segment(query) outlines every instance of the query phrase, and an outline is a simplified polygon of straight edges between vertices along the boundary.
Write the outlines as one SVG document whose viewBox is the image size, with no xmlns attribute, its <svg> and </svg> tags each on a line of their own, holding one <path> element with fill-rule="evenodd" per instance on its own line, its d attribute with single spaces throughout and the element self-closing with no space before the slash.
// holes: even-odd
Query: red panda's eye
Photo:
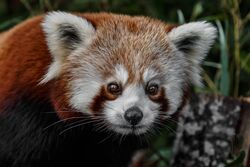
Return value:
<svg viewBox="0 0 250 167">
<path fill-rule="evenodd" d="M 118 83 L 114 82 L 109 84 L 108 84 L 107 88 L 110 93 L 116 95 L 117 95 L 121 94 L 122 90 L 120 85 Z"/>
<path fill-rule="evenodd" d="M 159 90 L 158 85 L 154 84 L 152 85 L 147 86 L 146 91 L 146 93 L 152 96 L 157 94 L 158 92 L 158 88 Z"/>
</svg>

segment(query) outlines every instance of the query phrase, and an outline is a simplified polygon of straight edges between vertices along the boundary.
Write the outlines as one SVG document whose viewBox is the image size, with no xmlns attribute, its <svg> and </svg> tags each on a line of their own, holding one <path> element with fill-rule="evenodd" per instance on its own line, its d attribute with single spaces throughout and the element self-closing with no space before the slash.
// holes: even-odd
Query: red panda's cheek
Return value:
<svg viewBox="0 0 250 167">
<path fill-rule="evenodd" d="M 68 105 L 67 101 L 65 101 L 63 97 L 59 97 L 57 98 L 52 98 L 52 102 L 54 106 L 55 111 L 60 119 L 71 120 L 69 119 L 75 117 L 73 118 L 79 117 L 84 115 L 82 113 L 77 111 Z"/>
<path fill-rule="evenodd" d="M 62 80 L 57 80 L 55 84 L 54 83 L 54 88 L 52 88 L 51 93 L 51 100 L 54 107 L 55 111 L 61 120 L 62 119 L 67 119 L 69 118 L 82 116 L 82 113 L 77 111 L 71 107 L 70 108 L 69 101 L 69 100 L 67 96 L 67 91 L 66 82 L 65 82 Z"/>
</svg>

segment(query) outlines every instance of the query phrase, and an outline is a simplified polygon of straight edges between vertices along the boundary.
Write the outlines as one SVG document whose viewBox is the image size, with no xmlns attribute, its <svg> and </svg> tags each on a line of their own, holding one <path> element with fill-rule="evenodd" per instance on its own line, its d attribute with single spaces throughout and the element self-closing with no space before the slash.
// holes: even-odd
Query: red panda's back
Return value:
<svg viewBox="0 0 250 167">
<path fill-rule="evenodd" d="M 0 101 L 0 105 L 6 100 L 16 98 L 21 90 L 29 95 L 43 98 L 45 93 L 47 92 L 46 89 L 41 86 L 38 86 L 39 81 L 46 71 L 46 69 L 51 60 L 45 41 L 45 38 L 40 24 L 43 17 L 39 16 L 28 20 L 20 24 L 6 32 L 0 35 L 0 41 Z"/>
</svg>

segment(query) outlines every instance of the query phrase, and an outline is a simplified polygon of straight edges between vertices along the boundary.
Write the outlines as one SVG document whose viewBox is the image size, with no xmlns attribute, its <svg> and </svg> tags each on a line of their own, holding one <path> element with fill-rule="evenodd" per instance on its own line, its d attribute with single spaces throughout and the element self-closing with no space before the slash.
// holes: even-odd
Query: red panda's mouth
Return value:
<svg viewBox="0 0 250 167">
<path fill-rule="evenodd" d="M 147 132 L 148 128 L 147 126 L 143 125 L 137 125 L 133 126 L 129 125 L 113 125 L 112 128 L 114 131 L 122 134 L 133 134 L 137 135 L 142 134 Z"/>
<path fill-rule="evenodd" d="M 125 125 L 114 125 L 120 128 L 129 129 L 136 129 L 145 128 L 145 126 L 139 125 L 133 126 L 129 125 L 131 126 Z"/>
</svg>

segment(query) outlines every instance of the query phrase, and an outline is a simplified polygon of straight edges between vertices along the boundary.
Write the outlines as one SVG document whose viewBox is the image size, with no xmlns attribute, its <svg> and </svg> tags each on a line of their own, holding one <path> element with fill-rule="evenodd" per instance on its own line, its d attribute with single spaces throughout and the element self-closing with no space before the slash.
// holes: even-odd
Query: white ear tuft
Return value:
<svg viewBox="0 0 250 167">
<path fill-rule="evenodd" d="M 201 61 L 204 59 L 215 39 L 217 35 L 217 31 L 215 27 L 211 24 L 204 21 L 202 22 L 194 22 L 181 25 L 171 30 L 168 34 L 168 35 L 170 39 L 178 50 L 179 51 L 183 53 L 186 59 L 190 62 L 191 72 L 189 72 L 190 77 L 190 82 L 191 82 L 196 85 L 200 85 L 200 70 L 201 72 L 200 65 Z"/>
<path fill-rule="evenodd" d="M 84 18 L 69 13 L 61 12 L 51 12 L 46 15 L 42 24 L 42 27 L 45 34 L 48 47 L 53 59 L 53 61 L 49 68 L 47 73 L 44 77 L 40 83 L 45 83 L 59 75 L 62 64 L 65 57 L 71 53 L 76 49 L 80 47 L 86 47 L 91 41 L 94 35 L 95 31 L 93 25 Z"/>
</svg>

